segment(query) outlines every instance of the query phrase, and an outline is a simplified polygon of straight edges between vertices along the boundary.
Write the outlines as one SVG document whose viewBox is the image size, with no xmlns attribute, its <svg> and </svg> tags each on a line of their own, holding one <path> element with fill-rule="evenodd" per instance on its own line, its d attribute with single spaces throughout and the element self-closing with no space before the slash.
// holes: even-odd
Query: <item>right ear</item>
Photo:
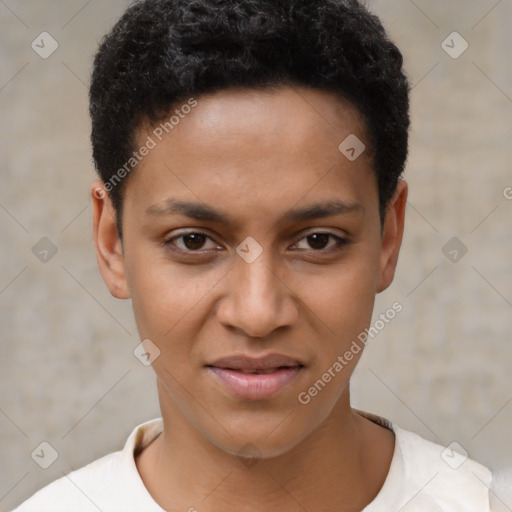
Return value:
<svg viewBox="0 0 512 512">
<path fill-rule="evenodd" d="M 94 241 L 96 252 L 98 267 L 104 281 L 110 292 L 115 298 L 122 299 L 126 299 L 131 298 L 126 279 L 125 263 L 122 243 L 117 229 L 115 212 L 110 198 L 105 188 L 103 180 L 99 179 L 94 182 L 91 186 L 90 195 L 92 199 L 93 211 L 93 225 Z"/>
</svg>

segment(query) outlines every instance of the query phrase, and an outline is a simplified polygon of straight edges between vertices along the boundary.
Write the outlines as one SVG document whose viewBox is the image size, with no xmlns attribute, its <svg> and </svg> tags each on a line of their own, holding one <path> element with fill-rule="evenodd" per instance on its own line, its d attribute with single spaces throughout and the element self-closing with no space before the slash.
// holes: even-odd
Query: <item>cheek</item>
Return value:
<svg viewBox="0 0 512 512">
<path fill-rule="evenodd" d="M 360 272 L 348 273 L 340 278 L 338 285 L 338 293 L 333 293 L 334 297 L 330 308 L 330 312 L 333 324 L 333 329 L 338 336 L 342 337 L 343 341 L 346 343 L 347 337 L 352 338 L 365 328 L 370 321 L 374 304 L 376 280 L 375 276 L 367 268 Z"/>
<path fill-rule="evenodd" d="M 296 398 L 299 404 L 299 413 L 306 423 L 312 428 L 329 416 L 343 394 L 347 391 L 352 374 L 364 350 L 364 346 L 358 337 L 370 325 L 375 296 L 375 278 L 368 271 L 364 272 L 353 266 L 350 271 L 346 269 L 332 275 L 322 283 L 318 279 L 314 280 L 314 294 L 310 295 L 309 304 L 315 314 L 310 326 L 312 336 L 316 338 L 313 363 L 310 367 L 309 377 Z"/>
<path fill-rule="evenodd" d="M 358 334 L 370 322 L 374 303 L 378 276 L 377 267 L 378 258 L 368 252 L 367 255 L 356 255 L 325 272 L 305 277 L 297 275 L 296 281 L 302 301 L 312 313 L 322 330 L 330 333 L 329 339 L 333 342 L 337 340 L 341 341 Z"/>
<path fill-rule="evenodd" d="M 359 337 L 371 323 L 378 274 L 377 269 L 378 255 L 368 247 L 359 251 L 334 270 L 324 275 L 309 276 L 302 286 L 302 294 L 309 309 L 313 312 L 310 316 L 310 335 L 316 338 L 313 362 L 308 385 L 303 389 L 305 400 L 311 400 L 311 410 L 315 409 L 319 415 L 327 414 L 347 386 L 351 376 L 364 349 Z"/>
<path fill-rule="evenodd" d="M 154 336 L 163 340 L 173 336 L 173 332 L 181 330 L 200 309 L 202 301 L 207 300 L 209 291 L 214 290 L 216 285 L 221 281 L 228 269 L 224 268 L 200 268 L 194 265 L 180 265 L 171 262 L 166 258 L 163 250 L 158 250 L 159 254 L 155 256 L 155 249 L 146 251 L 141 247 L 130 252 L 127 261 L 127 278 L 132 297 L 133 309 L 140 335 L 148 337 Z"/>
</svg>

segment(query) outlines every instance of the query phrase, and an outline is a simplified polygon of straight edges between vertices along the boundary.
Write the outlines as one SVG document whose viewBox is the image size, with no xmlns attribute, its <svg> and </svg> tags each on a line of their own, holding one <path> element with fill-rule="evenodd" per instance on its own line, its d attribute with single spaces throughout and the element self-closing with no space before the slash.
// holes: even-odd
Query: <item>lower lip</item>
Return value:
<svg viewBox="0 0 512 512">
<path fill-rule="evenodd" d="M 238 371 L 214 367 L 207 367 L 234 395 L 240 398 L 248 400 L 259 400 L 268 399 L 274 396 L 293 381 L 301 369 L 300 367 L 282 368 L 272 373 L 264 374 L 246 374 Z"/>
</svg>

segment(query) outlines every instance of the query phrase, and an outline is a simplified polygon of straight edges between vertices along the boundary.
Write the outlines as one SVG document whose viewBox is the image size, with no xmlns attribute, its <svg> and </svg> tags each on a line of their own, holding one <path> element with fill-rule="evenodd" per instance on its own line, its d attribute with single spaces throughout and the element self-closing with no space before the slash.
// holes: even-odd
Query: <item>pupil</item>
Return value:
<svg viewBox="0 0 512 512">
<path fill-rule="evenodd" d="M 309 241 L 311 247 L 315 248 L 316 249 L 323 249 L 328 243 L 328 242 L 330 235 L 326 234 L 313 234 L 308 237 L 309 239 L 313 239 L 313 242 Z"/>
<path fill-rule="evenodd" d="M 204 243 L 204 240 L 205 236 L 201 234 L 189 234 L 184 237 L 184 242 L 187 249 L 192 250 L 196 250 L 201 248 Z M 187 243 L 190 242 L 191 240 L 191 243 Z"/>
</svg>

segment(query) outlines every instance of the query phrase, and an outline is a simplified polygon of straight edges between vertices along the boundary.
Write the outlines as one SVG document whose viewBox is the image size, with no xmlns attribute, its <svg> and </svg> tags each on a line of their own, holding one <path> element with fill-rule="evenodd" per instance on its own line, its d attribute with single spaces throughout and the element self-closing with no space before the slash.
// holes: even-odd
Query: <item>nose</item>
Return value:
<svg viewBox="0 0 512 512">
<path fill-rule="evenodd" d="M 246 336 L 260 338 L 267 336 L 277 329 L 295 324 L 299 317 L 298 301 L 295 297 L 293 291 L 286 282 L 286 277 L 277 275 L 270 251 L 265 251 L 251 264 L 238 257 L 231 272 L 227 277 L 228 292 L 218 306 L 217 311 L 217 319 L 226 327 L 242 331 Z"/>
</svg>

